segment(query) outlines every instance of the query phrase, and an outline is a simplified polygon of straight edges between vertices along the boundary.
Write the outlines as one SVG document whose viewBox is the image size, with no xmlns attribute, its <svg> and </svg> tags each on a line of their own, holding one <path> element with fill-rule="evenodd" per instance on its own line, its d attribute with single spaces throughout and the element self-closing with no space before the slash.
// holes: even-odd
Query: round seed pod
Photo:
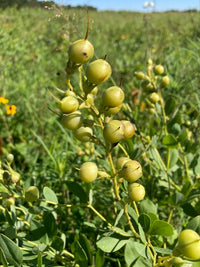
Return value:
<svg viewBox="0 0 200 267">
<path fill-rule="evenodd" d="M 122 103 L 124 99 L 124 93 L 120 87 L 116 86 L 111 86 L 113 87 L 110 87 L 106 90 L 104 92 L 102 98 L 102 102 L 103 106 L 111 107 L 116 107 L 122 104 Z"/>
<path fill-rule="evenodd" d="M 8 154 L 7 157 L 8 164 L 9 162 L 11 164 L 12 163 L 14 159 L 14 155 L 12 154 Z"/>
<path fill-rule="evenodd" d="M 145 79 L 145 74 L 142 72 L 135 72 L 136 77 L 138 80 L 142 80 Z"/>
<path fill-rule="evenodd" d="M 142 168 L 139 162 L 134 160 L 129 160 L 131 161 L 127 161 L 124 165 L 120 173 L 123 178 L 129 182 L 134 182 L 138 180 L 142 175 Z"/>
<path fill-rule="evenodd" d="M 134 123 L 133 125 L 130 121 L 122 120 L 122 122 L 124 126 L 124 139 L 129 139 L 133 136 L 135 132 L 135 128 Z"/>
<path fill-rule="evenodd" d="M 164 71 L 164 67 L 163 66 L 159 64 L 160 65 L 156 65 L 154 69 L 155 74 L 157 75 L 161 75 Z"/>
<path fill-rule="evenodd" d="M 110 65 L 107 61 L 102 59 L 98 59 L 90 63 L 86 71 L 86 76 L 89 82 L 96 85 L 100 84 L 104 82 L 111 76 L 112 70 Z"/>
<path fill-rule="evenodd" d="M 129 184 L 128 189 L 128 194 L 131 200 L 138 202 L 142 200 L 144 198 L 145 194 L 145 190 L 144 186 L 140 185 L 142 184 L 135 183 L 131 183 L 133 184 Z"/>
<path fill-rule="evenodd" d="M 77 110 L 78 111 L 75 111 L 69 114 L 63 116 L 62 119 L 62 123 L 63 127 L 68 129 L 71 130 L 75 130 L 81 127 L 81 126 L 83 122 L 83 118 L 81 112 Z"/>
<path fill-rule="evenodd" d="M 155 92 L 154 92 L 150 94 L 149 98 L 152 103 L 155 103 L 159 101 L 160 99 L 159 95 Z"/>
<path fill-rule="evenodd" d="M 92 58 L 94 54 L 94 48 L 92 44 L 86 39 L 82 39 L 76 41 L 71 44 L 68 51 L 69 59 L 73 62 L 77 64 L 83 64 L 87 62 L 92 59 Z"/>
<path fill-rule="evenodd" d="M 120 157 L 119 159 L 118 157 L 116 164 L 116 168 L 117 170 L 121 170 L 126 162 L 130 161 L 131 159 L 127 157 Z"/>
<path fill-rule="evenodd" d="M 167 86 L 170 82 L 170 80 L 168 76 L 164 76 L 161 80 L 161 86 Z"/>
<path fill-rule="evenodd" d="M 35 186 L 31 186 L 26 190 L 25 194 L 25 198 L 27 202 L 31 202 L 36 201 L 39 197 L 39 191 L 37 187 Z"/>
<path fill-rule="evenodd" d="M 91 137 L 92 137 L 93 133 L 92 129 L 89 127 L 83 127 L 83 126 L 79 128 L 74 131 L 74 135 L 79 141 L 86 142 L 90 141 Z"/>
<path fill-rule="evenodd" d="M 124 125 L 120 122 L 122 121 L 116 120 L 112 120 L 106 124 L 105 125 L 103 132 L 104 138 L 107 142 L 112 143 L 112 144 L 117 143 L 122 139 L 124 138 Z"/>
<path fill-rule="evenodd" d="M 64 114 L 68 114 L 73 112 L 77 110 L 79 106 L 79 102 L 78 102 L 77 98 L 76 98 L 73 96 L 67 96 L 62 99 L 60 105 L 61 103 L 61 110 Z"/>
<path fill-rule="evenodd" d="M 119 112 L 122 106 L 123 105 L 121 105 L 114 107 L 110 107 L 104 106 L 103 109 L 103 113 L 106 115 L 110 116 L 114 115 Z"/>
<path fill-rule="evenodd" d="M 97 177 L 98 171 L 97 165 L 95 163 L 91 162 L 86 162 L 82 164 L 79 171 L 79 175 L 82 181 L 87 182 L 85 183 L 90 183 L 94 181 Z"/>
<path fill-rule="evenodd" d="M 15 198 L 13 197 L 11 197 L 7 199 L 3 199 L 2 204 L 4 207 L 9 208 L 10 208 L 11 205 L 15 205 Z"/>
<path fill-rule="evenodd" d="M 173 255 L 176 256 L 182 255 L 187 258 L 191 260 L 199 260 L 200 258 L 200 237 L 198 233 L 190 229 L 184 229 L 180 234 L 178 238 L 178 245 L 173 251 Z"/>
<path fill-rule="evenodd" d="M 141 83 L 141 87 L 146 91 L 150 91 L 154 90 L 154 88 L 153 84 L 146 80 L 143 80 Z"/>
</svg>

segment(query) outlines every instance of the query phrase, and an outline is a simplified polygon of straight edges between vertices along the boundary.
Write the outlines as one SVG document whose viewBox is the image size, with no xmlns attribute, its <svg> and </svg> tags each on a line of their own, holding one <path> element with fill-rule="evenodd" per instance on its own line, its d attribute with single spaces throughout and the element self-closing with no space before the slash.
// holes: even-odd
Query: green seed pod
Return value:
<svg viewBox="0 0 200 267">
<path fill-rule="evenodd" d="M 65 94 L 67 95 L 65 96 L 72 96 L 76 97 L 76 96 L 75 92 L 69 89 L 68 89 Z"/>
<path fill-rule="evenodd" d="M 98 59 L 90 63 L 86 71 L 86 76 L 89 82 L 96 85 L 100 84 L 104 82 L 111 76 L 112 70 L 110 65 L 107 61 L 102 59 Z"/>
<path fill-rule="evenodd" d="M 134 160 L 129 160 L 131 161 L 127 161 L 124 165 L 120 173 L 120 174 L 123 178 L 129 182 L 134 182 L 138 180 L 142 175 L 142 168 L 139 162 L 138 162 Z"/>
<path fill-rule="evenodd" d="M 83 118 L 81 112 L 77 110 L 78 111 L 75 111 L 69 114 L 64 115 L 62 118 L 62 123 L 63 127 L 68 129 L 71 130 L 75 130 L 81 127 L 81 126 L 83 122 Z"/>
<path fill-rule="evenodd" d="M 135 183 L 133 183 L 129 185 L 128 188 L 128 193 L 131 200 L 138 202 L 142 200 L 144 198 L 145 194 L 145 189 L 141 184 Z"/>
<path fill-rule="evenodd" d="M 133 136 L 135 132 L 135 128 L 134 123 L 133 125 L 130 121 L 122 120 L 121 122 L 123 123 L 124 127 L 124 139 L 129 139 Z"/>
<path fill-rule="evenodd" d="M 79 175 L 82 181 L 87 182 L 85 183 L 90 183 L 94 181 L 97 177 L 98 171 L 97 165 L 95 163 L 91 162 L 86 162 L 82 164 L 79 171 Z"/>
<path fill-rule="evenodd" d="M 168 85 L 170 82 L 170 80 L 168 76 L 164 76 L 161 80 L 161 86 L 163 86 L 163 87 Z"/>
<path fill-rule="evenodd" d="M 154 90 L 154 86 L 148 81 L 147 80 L 143 80 L 141 83 L 141 87 L 146 91 L 150 91 Z"/>
<path fill-rule="evenodd" d="M 8 154 L 7 157 L 8 164 L 9 162 L 11 164 L 12 163 L 14 159 L 14 155 L 12 154 Z"/>
<path fill-rule="evenodd" d="M 117 170 L 121 170 L 126 162 L 130 161 L 131 159 L 127 157 L 120 157 L 119 159 L 118 157 L 116 164 L 116 168 Z"/>
<path fill-rule="evenodd" d="M 83 126 L 81 127 L 76 130 L 75 129 L 74 135 L 79 141 L 86 142 L 90 141 L 93 134 L 93 133 L 92 129 L 88 127 L 83 127 Z"/>
<path fill-rule="evenodd" d="M 190 229 L 184 229 L 180 234 L 178 238 L 178 243 L 177 247 L 173 250 L 173 255 L 176 256 L 182 255 L 187 258 L 191 260 L 199 260 L 200 258 L 200 237 L 198 233 Z"/>
<path fill-rule="evenodd" d="M 105 125 L 103 132 L 104 138 L 107 142 L 114 144 L 117 143 L 124 138 L 124 125 L 120 122 L 122 121 L 116 120 L 112 120 L 106 124 Z"/>
<path fill-rule="evenodd" d="M 90 93 L 94 95 L 96 95 L 98 92 L 98 87 L 97 86 L 93 88 Z"/>
<path fill-rule="evenodd" d="M 123 105 L 121 105 L 114 107 L 110 107 L 104 106 L 103 109 L 102 113 L 104 113 L 106 115 L 110 116 L 114 115 L 119 112 L 122 106 Z"/>
<path fill-rule="evenodd" d="M 61 110 L 64 114 L 68 114 L 73 112 L 77 110 L 79 106 L 79 103 L 77 99 L 73 96 L 68 96 L 64 97 L 61 101 Z"/>
<path fill-rule="evenodd" d="M 170 260 L 170 264 L 171 263 L 173 267 L 180 267 L 185 263 L 183 259 L 179 257 L 174 257 Z"/>
<path fill-rule="evenodd" d="M 9 209 L 11 205 L 15 205 L 15 198 L 13 197 L 11 197 L 7 199 L 3 199 L 2 204 L 5 208 Z"/>
<path fill-rule="evenodd" d="M 27 202 L 33 202 L 39 199 L 39 191 L 37 187 L 35 186 L 31 186 L 26 190 L 25 194 L 25 198 Z"/>
<path fill-rule="evenodd" d="M 138 80 L 142 80 L 145 79 L 145 74 L 142 72 L 135 72 L 136 77 Z"/>
<path fill-rule="evenodd" d="M 161 65 L 156 65 L 154 69 L 155 74 L 157 75 L 161 75 L 164 71 L 164 67 Z"/>
<path fill-rule="evenodd" d="M 11 171 L 10 175 L 11 173 L 11 179 L 13 183 L 17 183 L 20 179 L 21 178 L 20 174 L 14 171 Z"/>
<path fill-rule="evenodd" d="M 120 87 L 116 86 L 113 86 L 104 91 L 102 98 L 102 102 L 103 106 L 112 107 L 116 107 L 122 104 L 122 103 L 124 99 L 124 93 Z"/>
<path fill-rule="evenodd" d="M 94 48 L 92 44 L 86 39 L 80 39 L 82 40 L 78 40 L 71 44 L 68 51 L 68 54 L 71 61 L 77 64 L 83 64 L 87 62 L 92 59 L 92 58 L 94 54 Z"/>
<path fill-rule="evenodd" d="M 154 92 L 150 94 L 149 98 L 152 103 L 155 103 L 159 101 L 160 99 L 159 95 L 155 92 Z"/>
</svg>

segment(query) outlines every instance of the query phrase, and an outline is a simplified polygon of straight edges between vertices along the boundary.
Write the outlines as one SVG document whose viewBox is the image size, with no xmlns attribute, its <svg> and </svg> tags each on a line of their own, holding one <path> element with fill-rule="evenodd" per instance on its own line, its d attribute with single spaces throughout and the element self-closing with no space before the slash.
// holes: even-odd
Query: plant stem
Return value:
<svg viewBox="0 0 200 267">
<path fill-rule="evenodd" d="M 125 203 L 124 206 L 124 212 L 127 219 L 127 221 L 132 232 L 136 238 L 140 238 L 141 240 L 140 236 L 136 231 L 132 224 L 130 217 L 128 213 L 127 206 L 129 204 Z"/>
</svg>

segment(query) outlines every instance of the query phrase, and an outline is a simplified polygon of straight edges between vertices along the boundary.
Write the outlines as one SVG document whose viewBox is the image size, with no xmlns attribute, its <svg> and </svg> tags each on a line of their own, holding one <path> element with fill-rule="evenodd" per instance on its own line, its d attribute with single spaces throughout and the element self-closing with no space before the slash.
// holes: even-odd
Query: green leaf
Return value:
<svg viewBox="0 0 200 267">
<path fill-rule="evenodd" d="M 56 195 L 53 190 L 48 187 L 44 187 L 43 192 L 43 194 L 46 200 L 49 201 L 53 202 L 57 204 L 58 202 L 57 196 Z"/>
<path fill-rule="evenodd" d="M 200 215 L 197 216 L 190 220 L 186 227 L 187 229 L 191 229 L 195 231 L 200 235 Z"/>
<path fill-rule="evenodd" d="M 56 236 L 57 230 L 57 226 L 55 218 L 52 213 L 46 212 L 44 212 L 44 214 L 43 219 L 45 228 L 48 235 L 48 236 L 52 238 L 55 234 Z"/>
<path fill-rule="evenodd" d="M 131 238 L 130 238 L 127 243 L 125 247 L 124 254 L 125 261 L 128 267 L 129 266 L 135 266 L 131 264 L 135 263 L 134 262 L 139 256 L 139 254 L 135 247 L 134 240 Z"/>
<path fill-rule="evenodd" d="M 192 217 L 194 217 L 198 215 L 198 213 L 193 206 L 189 203 L 185 203 L 181 206 L 183 209 L 184 213 Z"/>
<path fill-rule="evenodd" d="M 178 142 L 180 143 L 184 143 L 187 138 L 188 135 L 186 131 L 182 132 L 178 137 Z"/>
<path fill-rule="evenodd" d="M 52 244 L 51 245 L 55 250 L 61 253 L 63 251 L 64 247 L 64 242 L 60 237 L 56 236 L 53 240 Z"/>
<path fill-rule="evenodd" d="M 170 157 L 169 168 L 171 169 L 177 162 L 179 157 L 179 153 L 177 149 L 171 149 L 170 152 Z"/>
<path fill-rule="evenodd" d="M 0 263 L 4 264 L 3 265 L 3 267 L 8 267 L 8 266 L 4 252 L 2 248 L 0 246 Z"/>
<path fill-rule="evenodd" d="M 95 267 L 103 267 L 104 265 L 105 260 L 104 256 L 104 252 L 100 249 L 97 249 L 95 260 Z"/>
<path fill-rule="evenodd" d="M 120 249 L 127 243 L 128 239 L 121 239 L 116 237 L 106 236 L 107 237 L 103 237 L 98 240 L 97 243 L 96 243 L 99 248 L 103 251 L 108 253 L 118 251 Z"/>
<path fill-rule="evenodd" d="M 163 248 L 157 247 L 154 246 L 155 251 L 159 253 L 167 255 L 171 255 L 172 254 L 172 250 Z"/>
<path fill-rule="evenodd" d="M 147 250 L 146 246 L 140 243 L 134 241 L 134 239 L 130 238 L 127 243 L 125 247 L 124 253 L 124 257 L 127 264 L 127 266 L 135 266 L 139 267 L 144 266 L 152 266 L 152 262 L 146 258 L 151 257 L 147 254 Z"/>
<path fill-rule="evenodd" d="M 164 221 L 160 220 L 155 220 L 152 225 L 149 232 L 152 235 L 169 236 L 171 236 L 173 233 L 173 227 L 168 223 Z"/>
<path fill-rule="evenodd" d="M 87 265 L 88 267 L 87 261 L 88 263 L 88 259 L 86 254 L 84 250 L 80 244 L 79 241 L 75 241 L 72 245 L 72 251 L 75 256 L 76 262 L 81 263 L 79 262 L 84 262 L 86 267 Z"/>
<path fill-rule="evenodd" d="M 200 175 L 200 156 L 199 156 L 196 162 L 196 164 L 194 168 L 194 173 L 195 171 L 196 176 Z"/>
<path fill-rule="evenodd" d="M 151 221 L 150 217 L 146 214 L 144 213 L 140 215 L 138 220 L 142 227 L 145 233 L 147 233 L 150 227 Z"/>
<path fill-rule="evenodd" d="M 2 234 L 0 234 L 0 247 L 3 251 L 7 261 L 10 265 L 19 266 L 21 266 L 22 260 L 23 260 L 22 253 L 20 249 L 14 242 L 4 235 Z"/>
<path fill-rule="evenodd" d="M 66 182 L 67 185 L 69 190 L 70 191 L 76 195 L 80 200 L 80 201 L 84 203 L 88 202 L 88 197 L 83 189 L 78 183 L 70 181 Z"/>
<path fill-rule="evenodd" d="M 155 204 L 150 200 L 149 199 L 145 199 L 141 201 L 139 206 L 139 210 L 140 214 L 144 213 L 148 214 L 146 213 L 155 213 L 156 215 L 157 211 L 157 208 Z"/>
<path fill-rule="evenodd" d="M 158 216 L 155 214 L 151 212 L 147 213 L 147 214 L 149 217 L 151 221 L 151 225 L 152 225 L 154 221 L 158 220 Z"/>
<path fill-rule="evenodd" d="M 164 145 L 168 148 L 176 148 L 178 146 L 178 142 L 174 135 L 170 134 L 168 135 L 166 135 L 163 139 L 162 141 Z"/>
<path fill-rule="evenodd" d="M 150 157 L 158 166 L 161 170 L 165 171 L 165 167 L 164 167 L 162 162 L 161 157 L 158 150 L 154 147 L 150 147 L 149 149 L 149 153 Z"/>
<path fill-rule="evenodd" d="M 92 256 L 90 244 L 86 236 L 82 234 L 80 234 L 79 238 L 79 242 L 82 247 L 84 250 L 86 254 L 88 259 L 88 263 L 91 264 L 92 264 Z"/>
</svg>

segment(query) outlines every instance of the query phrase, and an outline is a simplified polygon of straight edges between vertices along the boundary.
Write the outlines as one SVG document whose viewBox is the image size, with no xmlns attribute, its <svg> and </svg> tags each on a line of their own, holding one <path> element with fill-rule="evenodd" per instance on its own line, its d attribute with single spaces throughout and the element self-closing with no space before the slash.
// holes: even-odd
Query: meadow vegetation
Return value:
<svg viewBox="0 0 200 267">
<path fill-rule="evenodd" d="M 191 266 L 195 267 L 200 266 L 200 255 L 196 258 L 187 251 L 185 241 L 178 235 L 185 229 L 190 229 L 200 235 L 200 186 L 199 182 L 200 176 L 200 73 L 200 25 L 199 12 L 174 12 L 158 13 L 114 12 L 110 11 L 98 12 L 94 10 L 89 11 L 90 22 L 88 39 L 94 46 L 95 52 L 93 60 L 106 58 L 112 68 L 112 76 L 104 83 L 98 85 L 98 92 L 95 98 L 95 106 L 100 107 L 104 90 L 112 86 L 120 86 L 123 90 L 125 98 L 120 112 L 113 116 L 114 120 L 127 120 L 135 125 L 135 134 L 129 139 L 124 139 L 110 150 L 107 142 L 98 130 L 96 134 L 99 141 L 82 142 L 74 137 L 73 131 L 67 130 L 63 127 L 59 104 L 52 95 L 59 99 L 63 97 L 62 92 L 69 89 L 69 83 L 66 83 L 66 70 L 68 59 L 68 51 L 70 44 L 79 39 L 84 39 L 87 26 L 87 15 L 85 9 L 49 8 L 9 8 L 0 10 L 0 41 L 1 45 L 0 62 L 0 186 L 1 205 L 0 210 L 0 261 L 3 266 L 137 266 Z M 141 163 L 143 175 L 139 182 L 146 188 L 144 200 L 131 203 L 128 199 L 128 181 L 113 171 L 113 162 L 124 156 Z M 79 170 L 84 162 L 96 162 L 99 172 L 98 177 L 93 183 L 85 183 L 80 178 Z M 80 76 L 77 70 L 70 78 L 74 91 L 80 93 Z M 155 86 L 153 90 L 144 87 L 136 74 L 141 72 L 148 76 L 147 80 Z M 93 113 L 85 112 L 88 126 L 93 126 Z M 156 65 L 164 66 L 164 72 L 156 76 L 154 72 Z M 161 79 L 164 75 L 169 77 L 170 83 L 163 86 Z M 155 101 L 152 92 L 158 93 L 160 101 Z M 83 96 L 79 102 L 87 101 Z M 178 251 L 183 244 L 185 250 Z M 8 104 L 16 107 L 10 107 L 6 110 Z M 83 69 L 90 65 L 85 63 Z M 100 142 L 106 142 L 104 147 Z"/>
</svg>

